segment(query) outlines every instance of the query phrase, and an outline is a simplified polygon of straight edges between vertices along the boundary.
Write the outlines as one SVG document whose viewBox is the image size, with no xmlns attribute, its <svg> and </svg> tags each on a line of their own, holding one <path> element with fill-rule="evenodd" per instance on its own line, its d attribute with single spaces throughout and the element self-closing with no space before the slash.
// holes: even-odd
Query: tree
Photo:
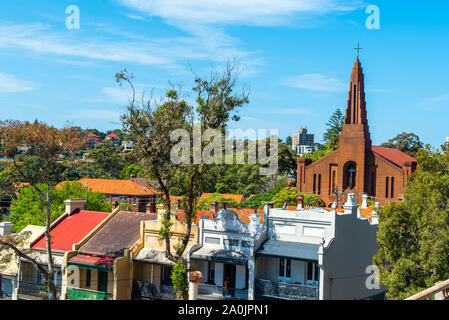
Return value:
<svg viewBox="0 0 449 320">
<path fill-rule="evenodd" d="M 67 199 L 86 198 L 86 210 L 107 212 L 111 212 L 112 208 L 111 204 L 105 201 L 106 197 L 102 193 L 94 192 L 90 189 L 86 189 L 80 182 L 68 182 L 63 184 L 60 188 L 53 187 L 50 192 L 51 206 L 51 220 L 54 221 L 64 213 L 65 209 L 64 201 Z M 27 186 L 23 186 L 17 194 L 17 199 L 12 202 L 10 221 L 14 224 L 13 228 L 16 233 L 20 231 L 28 225 L 37 225 L 44 226 L 46 221 L 46 209 L 40 196 L 33 187 Z M 48 188 L 45 184 L 38 184 L 37 186 L 43 193 Z"/>
<path fill-rule="evenodd" d="M 392 203 L 382 208 L 379 213 L 379 222 L 378 241 L 380 248 L 373 260 L 380 270 L 380 281 L 388 288 L 387 299 L 403 299 L 434 285 L 437 281 L 449 279 L 449 235 L 447 231 L 449 227 L 449 152 L 432 151 L 427 147 L 417 153 L 417 159 L 420 167 L 408 178 L 404 201 L 399 203 Z"/>
<path fill-rule="evenodd" d="M 93 149 L 89 153 L 89 157 L 94 160 L 93 164 L 93 168 L 97 175 L 109 179 L 118 179 L 123 169 L 123 156 L 118 152 L 118 148 L 114 146 L 113 142 L 109 140 L 103 140 Z"/>
<path fill-rule="evenodd" d="M 185 101 L 179 98 L 179 92 L 173 89 L 167 91 L 165 98 L 160 103 L 144 102 L 143 98 L 140 106 L 132 99 L 128 108 L 128 112 L 122 118 L 125 131 L 131 133 L 139 163 L 148 174 L 150 179 L 157 181 L 164 198 L 164 212 L 160 234 L 166 245 L 166 257 L 177 263 L 186 263 L 182 257 L 189 241 L 192 221 L 195 221 L 196 209 L 195 201 L 200 194 L 200 187 L 208 167 L 204 162 L 198 164 L 193 162 L 193 150 L 189 150 L 187 163 L 173 163 L 171 156 L 172 150 L 179 142 L 171 140 L 171 134 L 176 130 L 181 129 L 188 133 L 188 141 L 190 146 L 194 145 L 194 136 L 193 131 L 198 127 L 203 133 L 208 129 L 218 129 L 224 135 L 227 123 L 231 119 L 238 121 L 237 109 L 249 102 L 247 92 L 234 93 L 239 71 L 238 64 L 227 63 L 223 73 L 212 72 L 207 81 L 195 74 L 195 85 L 192 89 L 196 97 L 196 108 L 192 107 Z M 180 245 L 176 246 L 174 255 L 170 249 L 170 190 L 175 185 L 185 198 L 185 221 L 187 225 L 187 231 Z M 119 83 L 126 82 L 130 85 L 135 98 L 134 87 L 132 83 L 133 75 L 124 70 L 116 74 L 116 79 Z M 182 272 L 180 276 L 187 280 L 187 272 Z M 203 151 L 206 142 L 202 141 L 200 146 Z"/>
<path fill-rule="evenodd" d="M 237 206 L 237 205 L 236 201 L 232 198 L 227 198 L 222 195 L 218 193 L 216 193 L 204 199 L 203 199 L 199 202 L 197 206 L 197 210 L 210 210 L 211 206 L 212 203 L 216 202 L 217 204 L 217 209 L 220 209 L 224 207 L 224 204 L 226 204 L 228 208 L 233 208 Z"/>
<path fill-rule="evenodd" d="M 328 128 L 324 134 L 323 139 L 325 143 L 329 149 L 334 150 L 338 148 L 338 144 L 343 125 L 344 121 L 344 115 L 340 109 L 337 109 L 331 116 L 326 124 Z"/>
<path fill-rule="evenodd" d="M 424 144 L 420 141 L 419 136 L 413 133 L 408 133 L 402 132 L 404 133 L 399 134 L 385 143 L 381 144 L 382 147 L 391 148 L 395 148 L 400 150 L 408 154 L 413 157 L 415 157 L 418 151 L 424 148 Z"/>
<path fill-rule="evenodd" d="M 52 200 L 50 195 L 52 187 L 62 180 L 64 175 L 68 170 L 67 166 L 57 161 L 57 156 L 63 152 L 72 154 L 81 147 L 81 141 L 79 136 L 79 132 L 75 127 L 70 127 L 59 129 L 37 121 L 33 123 L 8 120 L 0 123 L 0 135 L 1 143 L 5 154 L 11 154 L 13 158 L 14 169 L 13 173 L 16 179 L 29 184 L 38 193 L 40 201 L 38 205 L 45 210 L 45 231 L 48 265 L 48 270 L 41 268 L 37 269 L 42 272 L 48 286 L 48 293 L 49 299 L 56 299 L 56 289 L 54 283 L 54 266 L 51 249 L 50 233 L 50 227 L 52 222 L 51 215 Z M 25 258 L 36 266 L 34 260 L 28 256 Z M 44 191 L 38 186 L 45 183 L 46 187 Z M 19 148 L 25 151 L 19 154 Z M 14 251 L 20 251 L 15 246 Z M 4 241 L 0 244 L 7 246 Z M 13 245 L 8 245 L 12 249 Z"/>
<path fill-rule="evenodd" d="M 292 144 L 292 138 L 293 137 L 290 136 L 286 137 L 285 142 L 285 144 L 291 148 Z"/>
<path fill-rule="evenodd" d="M 304 197 L 304 206 L 319 207 L 324 205 L 317 195 L 313 194 L 308 194 L 300 193 L 295 190 L 289 189 L 285 189 L 279 191 L 272 199 L 273 205 L 274 203 L 274 208 L 279 208 L 283 207 L 285 203 L 290 206 L 297 205 L 298 201 L 297 199 L 300 194 Z"/>
</svg>

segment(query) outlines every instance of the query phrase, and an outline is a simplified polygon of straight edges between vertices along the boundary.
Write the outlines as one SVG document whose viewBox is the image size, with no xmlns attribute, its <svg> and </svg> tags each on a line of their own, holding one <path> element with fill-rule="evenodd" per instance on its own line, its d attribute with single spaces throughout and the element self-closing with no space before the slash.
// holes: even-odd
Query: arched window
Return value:
<svg viewBox="0 0 449 320">
<path fill-rule="evenodd" d="M 344 184 L 343 188 L 346 190 L 347 189 L 352 190 L 355 188 L 356 184 L 356 175 L 357 171 L 355 162 L 350 162 L 345 165 L 344 170 Z"/>
</svg>

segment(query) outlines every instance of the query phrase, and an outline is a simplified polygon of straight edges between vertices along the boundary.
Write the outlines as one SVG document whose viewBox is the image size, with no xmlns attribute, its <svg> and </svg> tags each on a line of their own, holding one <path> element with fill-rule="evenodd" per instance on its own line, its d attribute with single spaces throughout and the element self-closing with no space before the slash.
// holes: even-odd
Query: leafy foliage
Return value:
<svg viewBox="0 0 449 320">
<path fill-rule="evenodd" d="M 188 295 L 189 285 L 187 277 L 187 270 L 186 266 L 184 262 L 179 262 L 172 266 L 172 269 L 171 278 L 173 285 L 173 286 L 176 291 L 177 296 L 177 300 L 186 300 L 188 299 Z"/>
<path fill-rule="evenodd" d="M 40 196 L 35 189 L 29 186 L 26 186 L 21 188 L 17 194 L 17 199 L 12 202 L 10 221 L 14 224 L 14 231 L 18 232 L 30 224 L 44 226 L 46 221 L 44 200 Z M 72 198 L 85 198 L 87 193 L 86 210 L 109 212 L 112 210 L 112 205 L 105 201 L 105 196 L 98 192 L 93 192 L 89 189 L 86 194 L 86 188 L 80 183 L 74 182 L 72 183 L 66 183 L 59 189 L 53 187 L 50 192 L 51 206 L 51 221 L 54 221 L 64 213 L 65 209 L 64 200 Z M 37 187 L 43 192 L 47 189 L 47 185 L 38 183 Z"/>
<path fill-rule="evenodd" d="M 197 206 L 197 210 L 210 210 L 212 203 L 216 202 L 218 206 L 219 209 L 223 208 L 223 207 L 226 202 L 228 208 L 234 208 L 238 205 L 237 204 L 235 200 L 231 198 L 226 198 L 222 195 L 217 193 L 212 195 L 205 199 L 203 199 L 199 202 Z"/>
<path fill-rule="evenodd" d="M 385 143 L 381 144 L 382 147 L 391 148 L 395 148 L 400 150 L 408 154 L 413 157 L 415 157 L 418 151 L 424 148 L 424 144 L 420 141 L 419 136 L 413 133 L 406 133 L 404 132 L 399 134 Z"/>
<path fill-rule="evenodd" d="M 285 189 L 280 191 L 273 197 L 272 201 L 275 208 L 281 208 L 286 202 L 288 206 L 293 206 L 298 204 L 297 197 L 301 194 L 304 198 L 304 206 L 319 207 L 324 205 L 317 195 L 313 194 L 309 194 L 299 193 L 295 190 L 289 189 Z"/>
<path fill-rule="evenodd" d="M 382 208 L 379 214 L 379 221 L 378 242 L 381 248 L 377 253 L 373 260 L 380 270 L 380 281 L 388 287 L 387 299 L 402 299 L 434 285 L 437 281 L 449 279 L 449 235 L 447 231 L 449 227 L 449 154 L 447 150 L 443 153 L 426 148 L 418 152 L 417 157 L 419 167 L 408 179 L 404 201 L 399 203 L 392 203 Z"/>
</svg>

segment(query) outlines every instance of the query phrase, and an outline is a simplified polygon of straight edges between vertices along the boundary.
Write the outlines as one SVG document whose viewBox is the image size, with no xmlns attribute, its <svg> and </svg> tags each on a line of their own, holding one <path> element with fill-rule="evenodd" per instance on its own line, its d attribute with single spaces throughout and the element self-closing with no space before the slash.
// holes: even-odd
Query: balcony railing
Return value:
<svg viewBox="0 0 449 320">
<path fill-rule="evenodd" d="M 66 298 L 70 300 L 112 300 L 112 294 L 103 292 L 85 289 L 68 287 L 67 290 Z"/>
<path fill-rule="evenodd" d="M 437 282 L 437 284 L 432 287 L 425 290 L 410 297 L 404 300 L 418 300 L 431 299 L 433 296 L 433 299 L 438 300 L 449 300 L 449 280 L 444 281 Z"/>
<path fill-rule="evenodd" d="M 295 300 L 319 300 L 319 288 L 317 287 L 288 283 L 280 282 L 276 282 L 268 280 L 260 279 L 255 279 L 255 294 L 261 296 L 268 298 L 282 299 Z"/>
<path fill-rule="evenodd" d="M 228 298 L 232 299 L 236 299 L 247 300 L 248 298 L 248 294 L 247 290 L 242 289 L 228 288 L 227 294 L 224 287 L 219 286 L 211 284 L 200 283 L 198 286 L 198 300 L 217 300 L 228 299 Z"/>
<path fill-rule="evenodd" d="M 47 294 L 47 289 L 45 285 L 36 283 L 23 281 L 19 281 L 19 289 L 18 293 L 22 295 L 25 295 L 35 297 L 43 298 L 48 295 Z M 61 286 L 57 286 L 56 289 L 58 297 L 59 298 L 61 290 Z"/>
<path fill-rule="evenodd" d="M 166 299 L 170 300 L 172 299 L 176 299 L 176 290 L 170 285 L 157 285 L 141 281 L 133 281 L 133 285 L 132 292 L 133 298 L 139 298 L 146 297 L 156 299 Z"/>
</svg>

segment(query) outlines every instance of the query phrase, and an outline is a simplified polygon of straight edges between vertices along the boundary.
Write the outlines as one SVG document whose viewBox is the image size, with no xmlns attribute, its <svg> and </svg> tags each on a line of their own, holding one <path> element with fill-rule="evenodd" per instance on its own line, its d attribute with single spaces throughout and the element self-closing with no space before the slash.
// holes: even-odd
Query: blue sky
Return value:
<svg viewBox="0 0 449 320">
<path fill-rule="evenodd" d="M 192 70 L 206 77 L 212 67 L 219 68 L 227 59 L 238 58 L 244 68 L 239 81 L 250 86 L 250 103 L 241 110 L 241 121 L 230 126 L 237 128 L 278 129 L 281 139 L 296 132 L 303 126 L 316 135 L 316 140 L 320 141 L 330 114 L 337 108 L 345 109 L 351 69 L 356 55 L 353 48 L 359 41 L 362 48 L 360 57 L 365 73 L 367 109 L 373 144 L 379 144 L 404 131 L 417 133 L 423 142 L 439 147 L 449 133 L 448 123 L 449 107 L 449 3 L 445 1 L 428 1 L 425 6 L 415 1 L 301 0 L 85 0 L 81 1 L 18 0 L 0 2 L 0 119 L 40 120 L 59 127 L 69 123 L 86 128 L 111 129 L 120 128 L 119 115 L 124 112 L 129 93 L 126 87 L 119 87 L 114 80 L 114 73 L 125 68 L 133 72 L 138 91 L 160 96 L 170 81 L 181 84 L 186 91 L 192 86 Z M 66 29 L 66 8 L 74 4 L 80 9 L 80 30 Z M 365 27 L 367 5 L 377 5 L 380 11 L 380 30 Z"/>
</svg>

